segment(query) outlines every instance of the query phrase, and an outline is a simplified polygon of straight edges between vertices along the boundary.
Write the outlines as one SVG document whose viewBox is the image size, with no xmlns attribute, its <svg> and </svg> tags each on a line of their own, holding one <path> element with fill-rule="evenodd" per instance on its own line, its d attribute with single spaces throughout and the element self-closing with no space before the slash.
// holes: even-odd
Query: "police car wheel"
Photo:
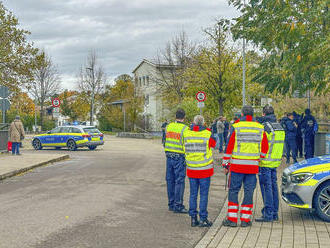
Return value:
<svg viewBox="0 0 330 248">
<path fill-rule="evenodd" d="M 87 147 L 91 150 L 94 150 L 98 147 L 96 146 L 89 146 Z"/>
<path fill-rule="evenodd" d="M 70 140 L 67 142 L 67 146 L 70 151 L 74 151 L 77 150 L 77 146 L 74 140 Z"/>
<path fill-rule="evenodd" d="M 314 205 L 316 212 L 319 217 L 325 221 L 330 222 L 330 181 L 327 181 L 320 186 L 315 193 L 314 198 Z"/>
<path fill-rule="evenodd" d="M 41 150 L 42 148 L 41 142 L 37 139 L 34 139 L 32 143 L 35 150 Z"/>
</svg>

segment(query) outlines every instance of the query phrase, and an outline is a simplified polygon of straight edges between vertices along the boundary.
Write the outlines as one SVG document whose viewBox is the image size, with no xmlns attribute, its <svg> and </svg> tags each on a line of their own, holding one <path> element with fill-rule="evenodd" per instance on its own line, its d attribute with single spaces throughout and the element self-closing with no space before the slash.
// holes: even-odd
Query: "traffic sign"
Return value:
<svg viewBox="0 0 330 248">
<path fill-rule="evenodd" d="M 198 102 L 197 104 L 198 108 L 203 108 L 205 106 L 204 102 Z"/>
<path fill-rule="evenodd" d="M 9 91 L 8 87 L 4 86 L 0 86 L 0 97 L 2 98 L 6 98 L 10 95 L 10 91 Z"/>
<path fill-rule="evenodd" d="M 206 97 L 206 96 L 205 92 L 201 91 L 200 91 L 198 92 L 197 92 L 196 96 L 196 100 L 200 102 L 201 102 L 205 101 Z"/>
<path fill-rule="evenodd" d="M 59 107 L 61 103 L 59 98 L 53 98 L 52 101 L 52 105 L 54 108 Z"/>
<path fill-rule="evenodd" d="M 0 99 L 0 110 L 2 110 L 6 111 L 10 109 L 10 103 L 8 99 Z"/>
</svg>

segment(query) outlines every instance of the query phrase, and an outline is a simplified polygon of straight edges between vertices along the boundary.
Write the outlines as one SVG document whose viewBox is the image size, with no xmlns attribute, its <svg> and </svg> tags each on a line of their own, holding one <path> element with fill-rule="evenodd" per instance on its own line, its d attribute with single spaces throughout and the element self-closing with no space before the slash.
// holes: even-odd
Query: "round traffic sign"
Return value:
<svg viewBox="0 0 330 248">
<path fill-rule="evenodd" d="M 57 107 L 59 107 L 61 103 L 60 102 L 59 98 L 55 98 L 53 99 L 52 100 L 52 106 L 56 108 Z"/>
<path fill-rule="evenodd" d="M 196 100 L 200 102 L 201 102 L 205 101 L 206 97 L 206 96 L 205 92 L 201 91 L 199 91 L 196 95 Z"/>
</svg>

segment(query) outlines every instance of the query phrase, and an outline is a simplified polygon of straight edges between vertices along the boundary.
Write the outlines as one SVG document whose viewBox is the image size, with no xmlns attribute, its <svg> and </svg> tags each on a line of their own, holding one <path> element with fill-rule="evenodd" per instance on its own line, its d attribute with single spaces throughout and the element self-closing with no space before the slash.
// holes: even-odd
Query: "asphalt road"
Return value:
<svg viewBox="0 0 330 248">
<path fill-rule="evenodd" d="M 207 229 L 190 227 L 190 218 L 186 215 L 175 214 L 168 211 L 165 178 L 165 159 L 163 150 L 158 140 L 123 139 L 112 137 L 107 137 L 106 144 L 95 151 L 79 150 L 75 152 L 50 150 L 50 152 L 66 154 L 70 154 L 72 159 L 37 169 L 23 175 L 14 177 L 0 182 L 0 248 L 17 248 L 34 247 L 38 248 L 59 247 L 122 248 L 139 247 L 143 248 L 168 247 L 178 248 L 193 247 Z M 224 177 L 217 168 L 216 174 L 212 179 L 209 201 L 209 219 L 214 219 L 219 212 L 223 204 L 225 195 L 224 188 Z M 188 208 L 189 183 L 186 178 L 185 204 Z M 46 151 L 38 151 L 26 150 L 30 153 Z"/>
</svg>

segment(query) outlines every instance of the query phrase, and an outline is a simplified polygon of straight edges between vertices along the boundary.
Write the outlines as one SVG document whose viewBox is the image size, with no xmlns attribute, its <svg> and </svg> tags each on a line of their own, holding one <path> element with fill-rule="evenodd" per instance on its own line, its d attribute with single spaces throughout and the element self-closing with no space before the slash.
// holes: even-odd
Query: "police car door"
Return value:
<svg viewBox="0 0 330 248">
<path fill-rule="evenodd" d="M 48 135 L 41 136 L 40 139 L 43 146 L 52 146 L 57 142 L 57 138 L 61 128 L 59 127 L 53 129 L 48 133 L 46 134 Z"/>
<path fill-rule="evenodd" d="M 58 137 L 58 140 L 59 146 L 66 146 L 67 144 L 68 139 L 71 137 L 71 127 L 62 127 L 60 133 Z"/>
</svg>

